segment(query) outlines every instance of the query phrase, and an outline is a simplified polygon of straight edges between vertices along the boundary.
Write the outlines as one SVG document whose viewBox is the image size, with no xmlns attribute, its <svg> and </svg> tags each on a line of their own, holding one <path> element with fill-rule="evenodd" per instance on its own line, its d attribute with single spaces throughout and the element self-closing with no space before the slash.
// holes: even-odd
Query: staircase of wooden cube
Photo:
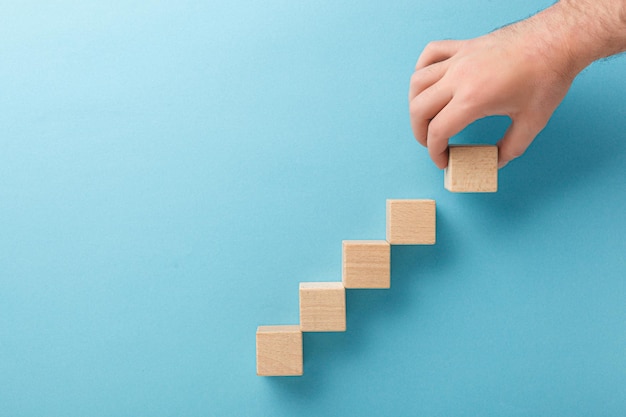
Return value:
<svg viewBox="0 0 626 417">
<path fill-rule="evenodd" d="M 386 240 L 343 240 L 342 271 L 342 282 L 301 282 L 299 288 L 300 323 L 296 325 L 259 326 L 256 335 L 257 376 L 299 376 L 303 374 L 303 353 L 302 332 L 331 332 L 346 331 L 346 310 L 345 293 L 346 289 L 389 289 L 391 284 L 391 245 L 435 245 L 436 235 L 436 204 L 434 200 L 420 199 L 416 200 L 387 200 Z"/>
</svg>

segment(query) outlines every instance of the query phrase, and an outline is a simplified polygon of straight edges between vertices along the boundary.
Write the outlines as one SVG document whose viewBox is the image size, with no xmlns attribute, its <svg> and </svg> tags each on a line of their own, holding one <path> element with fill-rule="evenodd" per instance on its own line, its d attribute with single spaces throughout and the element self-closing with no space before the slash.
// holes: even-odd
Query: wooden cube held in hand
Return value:
<svg viewBox="0 0 626 417">
<path fill-rule="evenodd" d="M 498 150 L 497 146 L 489 145 L 449 145 L 449 160 L 447 168 L 444 171 L 444 187 L 451 192 L 496 192 L 498 187 Z"/>
</svg>

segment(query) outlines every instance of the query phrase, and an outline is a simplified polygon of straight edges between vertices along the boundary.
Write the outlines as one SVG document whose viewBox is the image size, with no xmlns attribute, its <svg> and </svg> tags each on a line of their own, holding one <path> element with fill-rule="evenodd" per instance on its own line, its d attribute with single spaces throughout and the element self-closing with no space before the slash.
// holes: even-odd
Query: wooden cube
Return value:
<svg viewBox="0 0 626 417">
<path fill-rule="evenodd" d="M 448 166 L 444 171 L 444 187 L 451 192 L 496 192 L 498 185 L 498 150 L 497 146 L 489 145 L 450 145 L 449 150 L 449 159 Z"/>
<path fill-rule="evenodd" d="M 346 288 L 390 288 L 390 245 L 387 241 L 365 240 L 363 241 L 343 241 L 343 286 Z"/>
<path fill-rule="evenodd" d="M 430 245 L 435 244 L 436 238 L 436 204 L 434 200 L 422 199 L 415 200 L 387 200 L 387 228 L 386 232 L 388 242 L 393 245 Z"/>
<path fill-rule="evenodd" d="M 262 376 L 299 376 L 303 374 L 303 354 L 302 333 L 298 325 L 280 325 L 278 326 L 258 326 L 256 336 L 256 345 L 257 375 Z"/>
<path fill-rule="evenodd" d="M 321 332 L 346 331 L 346 317 L 345 288 L 341 282 L 304 282 L 300 284 L 299 292 L 300 308 L 300 329 L 304 332 Z"/>
</svg>

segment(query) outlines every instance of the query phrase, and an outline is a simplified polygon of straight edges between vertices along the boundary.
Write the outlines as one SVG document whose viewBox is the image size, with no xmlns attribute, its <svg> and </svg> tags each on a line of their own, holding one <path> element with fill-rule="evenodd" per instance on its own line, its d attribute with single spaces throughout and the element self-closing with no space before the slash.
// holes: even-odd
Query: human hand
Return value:
<svg viewBox="0 0 626 417">
<path fill-rule="evenodd" d="M 545 127 L 551 116 L 566 94 L 574 78 L 582 68 L 572 64 L 567 49 L 547 28 L 531 18 L 480 37 L 463 41 L 456 40 L 432 42 L 424 50 L 418 60 L 410 83 L 409 104 L 412 130 L 417 140 L 428 149 L 431 158 L 439 169 L 446 168 L 448 161 L 448 140 L 477 119 L 493 115 L 507 115 L 511 120 L 511 124 L 499 143 L 499 167 L 522 155 L 540 131 Z"/>
</svg>

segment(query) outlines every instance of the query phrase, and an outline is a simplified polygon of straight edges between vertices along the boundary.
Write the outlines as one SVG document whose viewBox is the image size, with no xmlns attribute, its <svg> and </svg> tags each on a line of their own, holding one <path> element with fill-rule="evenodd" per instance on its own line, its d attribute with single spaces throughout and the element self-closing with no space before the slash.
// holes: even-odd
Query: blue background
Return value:
<svg viewBox="0 0 626 417">
<path fill-rule="evenodd" d="M 626 411 L 626 248 L 624 208 L 626 204 L 626 58 L 596 63 L 581 75 L 547 127 L 524 156 L 501 171 L 498 194 L 479 195 L 450 194 L 443 189 L 443 176 L 411 136 L 406 97 L 413 66 L 424 45 L 432 39 L 474 37 L 551 5 L 550 0 L 513 2 L 442 0 L 346 1 L 94 1 L 0 2 L 0 416 L 319 416 L 323 415 L 534 416 L 623 416 Z M 386 198 L 434 198 L 438 205 L 437 245 L 392 248 L 392 289 L 347 291 L 348 332 L 304 334 L 305 374 L 302 378 L 264 378 L 255 376 L 255 332 L 257 325 L 298 323 L 298 282 L 340 280 L 342 239 L 384 239 Z M 457 143 L 495 143 L 509 124 L 507 118 L 490 118 L 474 124 L 452 140 Z"/>
</svg>

